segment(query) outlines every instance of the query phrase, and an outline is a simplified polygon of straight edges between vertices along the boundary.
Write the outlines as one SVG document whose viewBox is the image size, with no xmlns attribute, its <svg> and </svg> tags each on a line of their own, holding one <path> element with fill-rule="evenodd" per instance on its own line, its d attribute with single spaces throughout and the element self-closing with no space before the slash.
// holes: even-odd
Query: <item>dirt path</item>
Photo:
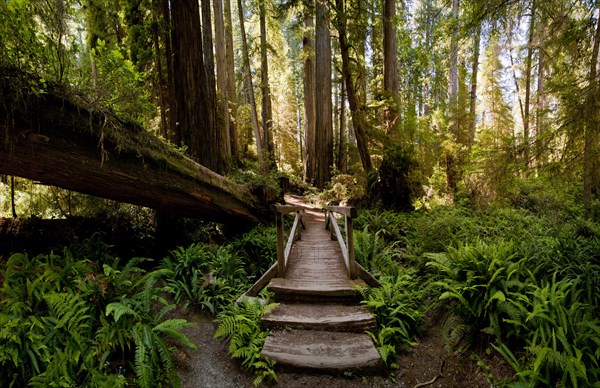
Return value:
<svg viewBox="0 0 600 388">
<path fill-rule="evenodd" d="M 395 380 L 376 375 L 365 376 L 316 374 L 285 371 L 277 369 L 278 382 L 275 387 L 341 387 L 348 388 L 371 387 L 375 388 L 386 387 L 404 387 L 411 388 L 424 383 L 433 382 L 426 387 L 451 388 L 464 388 L 490 387 L 485 374 L 468 353 L 456 354 L 448 352 L 444 349 L 440 323 L 429 324 L 424 337 L 420 339 L 417 346 L 401 354 L 398 362 L 399 368 L 394 374 Z M 214 339 L 215 324 L 207 315 L 190 314 L 181 316 L 199 325 L 194 329 L 187 329 L 186 334 L 199 346 L 199 350 L 189 350 L 179 357 L 179 374 L 183 388 L 211 388 L 252 387 L 253 376 L 242 368 L 240 364 L 227 355 L 227 343 Z M 500 360 L 487 360 L 492 363 Z"/>
</svg>

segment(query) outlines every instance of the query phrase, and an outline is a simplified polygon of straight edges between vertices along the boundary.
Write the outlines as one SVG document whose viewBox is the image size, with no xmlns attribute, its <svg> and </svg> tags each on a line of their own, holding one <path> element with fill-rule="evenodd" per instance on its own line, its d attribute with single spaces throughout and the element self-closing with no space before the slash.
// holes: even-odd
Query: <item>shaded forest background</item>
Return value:
<svg viewBox="0 0 600 388">
<path fill-rule="evenodd" d="M 102 110 L 109 107 L 123 119 L 136 122 L 212 170 L 245 181 L 260 181 L 279 172 L 322 189 L 336 187 L 343 196 L 367 197 L 403 209 L 463 201 L 482 208 L 496 202 L 517 201 L 522 192 L 547 190 L 578 197 L 584 217 L 598 216 L 599 111 L 598 68 L 598 3 L 587 1 L 409 1 L 403 2 L 358 0 L 329 2 L 219 1 L 54 1 L 7 1 L 0 6 L 1 67 L 18 68 L 39 78 L 35 85 L 43 95 L 45 83 L 61 83 Z M 29 202 L 31 214 L 44 215 L 35 211 L 36 186 L 17 180 L 17 203 Z M 3 190 L 2 213 L 10 216 L 9 190 Z M 72 194 L 62 193 L 63 202 Z M 52 188 L 44 196 L 55 195 Z"/>
</svg>

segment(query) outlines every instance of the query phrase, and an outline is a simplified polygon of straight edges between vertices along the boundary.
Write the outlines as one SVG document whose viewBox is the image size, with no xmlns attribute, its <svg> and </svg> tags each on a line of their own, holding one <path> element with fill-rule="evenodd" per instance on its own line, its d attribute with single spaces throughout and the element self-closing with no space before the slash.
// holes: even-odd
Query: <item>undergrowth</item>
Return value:
<svg viewBox="0 0 600 388">
<path fill-rule="evenodd" d="M 373 336 L 385 361 L 392 359 L 403 348 L 411 344 L 427 309 L 435 309 L 445 313 L 445 341 L 450 349 L 466 351 L 471 347 L 492 347 L 515 371 L 514 379 L 503 384 L 518 386 L 600 386 L 600 319 L 598 315 L 600 280 L 600 229 L 598 223 L 583 220 L 569 213 L 573 207 L 567 204 L 559 208 L 555 200 L 554 211 L 540 210 L 537 199 L 532 206 L 506 207 L 498 206 L 479 211 L 457 205 L 405 213 L 376 210 L 361 210 L 356 220 L 356 257 L 360 263 L 379 277 L 383 287 L 370 291 L 365 302 L 378 319 L 379 333 Z"/>
<path fill-rule="evenodd" d="M 195 347 L 181 330 L 191 324 L 181 319 L 169 319 L 166 315 L 176 307 L 162 297 L 163 288 L 159 284 L 160 279 L 170 274 L 168 270 L 148 271 L 140 266 L 146 259 L 133 259 L 121 266 L 118 259 L 109 260 L 109 255 L 101 255 L 107 262 L 89 260 L 84 256 L 76 256 L 67 247 L 60 255 L 52 253 L 31 257 L 26 253 L 14 253 L 0 268 L 2 283 L 0 290 L 0 381 L 7 387 L 88 386 L 124 386 L 132 383 L 141 387 L 152 387 L 162 384 L 179 385 L 171 354 L 176 346 Z M 91 244 L 81 244 L 78 250 L 82 254 Z"/>
</svg>

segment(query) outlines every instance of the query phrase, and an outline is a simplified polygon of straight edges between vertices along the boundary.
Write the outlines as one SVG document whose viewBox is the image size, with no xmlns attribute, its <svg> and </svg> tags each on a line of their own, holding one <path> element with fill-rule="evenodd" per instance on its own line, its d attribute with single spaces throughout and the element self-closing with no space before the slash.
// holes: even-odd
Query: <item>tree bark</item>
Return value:
<svg viewBox="0 0 600 388">
<path fill-rule="evenodd" d="M 316 180 L 316 184 L 318 188 L 323 189 L 326 183 L 331 180 L 331 171 L 333 164 L 333 142 L 331 77 L 332 73 L 331 54 L 329 7 L 327 0 L 316 0 L 315 58 L 316 72 L 315 76 L 316 84 L 315 94 L 316 108 L 316 116 L 315 120 L 316 132 L 317 175 Z"/>
<path fill-rule="evenodd" d="M 340 173 L 347 173 L 347 164 L 346 162 L 347 158 L 346 135 L 347 131 L 346 126 L 346 89 L 344 80 L 342 80 L 341 85 L 340 97 L 339 118 L 339 137 L 338 141 L 337 164 L 337 168 Z"/>
<path fill-rule="evenodd" d="M 467 147 L 470 152 L 475 140 L 476 122 L 477 83 L 479 63 L 481 31 L 481 24 L 479 21 L 475 33 L 473 45 L 473 55 L 471 69 L 471 83 L 469 114 L 469 130 Z"/>
<path fill-rule="evenodd" d="M 202 32 L 198 4 L 197 0 L 182 0 L 171 3 L 174 36 L 175 90 L 177 101 L 177 122 L 182 144 L 186 145 L 191 156 L 201 164 L 215 171 L 221 172 L 223 168 L 222 157 L 219 146 L 219 140 L 216 136 L 215 103 L 211 89 L 214 85 L 208 80 L 202 43 Z"/>
<path fill-rule="evenodd" d="M 261 115 L 262 121 L 264 154 L 263 158 L 266 164 L 265 168 L 269 170 L 276 170 L 275 156 L 275 152 L 273 140 L 272 112 L 271 93 L 269 84 L 268 67 L 267 42 L 266 19 L 265 0 L 259 0 L 258 4 L 259 8 L 260 41 L 261 45 L 261 107 Z"/>
<path fill-rule="evenodd" d="M 590 64 L 588 92 L 586 107 L 589 111 L 586 115 L 584 147 L 583 174 L 583 193 L 584 219 L 590 219 L 592 215 L 592 193 L 594 184 L 594 180 L 597 176 L 598 158 L 598 141 L 600 121 L 598 118 L 600 109 L 600 89 L 597 77 L 598 57 L 600 46 L 600 20 L 596 20 L 596 28 Z M 600 12 L 600 6 L 597 11 Z"/>
<path fill-rule="evenodd" d="M 303 79 L 304 85 L 304 139 L 305 143 L 304 152 L 304 180 L 309 183 L 314 184 L 316 177 L 316 161 L 317 159 L 315 147 L 316 142 L 315 117 L 316 104 L 315 103 L 315 63 L 314 42 L 313 38 L 314 30 L 314 23 L 313 16 L 310 9 L 305 9 L 303 45 L 304 65 L 304 75 Z M 310 4 L 308 8 L 313 6 L 313 1 L 309 0 Z"/>
<path fill-rule="evenodd" d="M 211 4 L 210 0 L 201 0 L 202 30 L 204 65 L 204 70 L 206 74 L 206 82 L 207 98 L 206 103 L 209 115 L 208 118 L 208 127 L 201 130 L 205 144 L 204 150 L 210 154 L 211 163 L 206 165 L 218 173 L 223 173 L 227 171 L 229 166 L 228 152 L 224 140 L 223 130 L 219 123 L 217 115 L 217 106 L 216 83 L 212 31 Z"/>
<path fill-rule="evenodd" d="M 398 118 L 398 106 L 399 102 L 397 68 L 396 41 L 396 32 L 393 20 L 396 14 L 395 0 L 384 0 L 383 25 L 383 42 L 384 72 L 384 88 L 385 96 L 389 101 L 384 113 L 386 132 L 388 135 L 396 133 L 399 126 Z"/>
<path fill-rule="evenodd" d="M 169 130 L 167 122 L 167 111 L 168 109 L 167 100 L 165 96 L 165 82 L 161 48 L 160 47 L 160 42 L 159 35 L 160 35 L 158 19 L 157 15 L 160 15 L 160 6 L 157 2 L 157 0 L 153 0 L 153 14 L 152 33 L 154 53 L 154 60 L 157 72 L 157 81 L 155 85 L 158 90 L 159 94 L 160 120 L 160 129 L 159 133 L 166 139 L 169 139 Z"/>
<path fill-rule="evenodd" d="M 231 5 L 230 0 L 224 0 L 225 32 L 226 52 L 227 74 L 227 97 L 228 101 L 230 124 L 229 122 L 230 138 L 230 145 L 233 162 L 237 162 L 238 156 L 238 151 L 237 118 L 237 103 L 236 80 L 234 63 L 233 40 L 232 28 Z"/>
<path fill-rule="evenodd" d="M 527 54 L 525 62 L 525 98 L 523 120 L 523 143 L 524 166 L 527 173 L 530 162 L 530 111 L 531 89 L 532 58 L 534 49 L 533 44 L 535 25 L 536 1 L 532 0 L 531 7 L 531 12 L 528 37 L 527 50 Z"/>
<path fill-rule="evenodd" d="M 148 132 L 133 124 L 122 122 L 112 115 L 87 106 L 80 98 L 72 100 L 60 88 L 49 85 L 46 93 L 41 96 L 28 89 L 27 79 L 20 76 L 0 76 L 0 143 L 3 149 L 0 161 L 0 172 L 30 179 L 72 190 L 115 200 L 153 208 L 187 217 L 196 217 L 226 223 L 253 223 L 269 217 L 267 205 L 276 199 L 268 190 L 264 202 L 260 202 L 261 193 L 253 192 L 246 186 L 236 184 L 179 153 Z M 13 100 L 18 94 L 19 100 Z"/>
<path fill-rule="evenodd" d="M 365 172 L 369 173 L 373 168 L 368 148 L 365 128 L 366 128 L 365 106 L 361 101 L 362 99 L 356 93 L 357 87 L 350 66 L 349 47 L 346 28 L 347 24 L 346 13 L 344 7 L 344 0 L 336 0 L 337 21 L 338 37 L 340 45 L 340 51 L 342 59 L 342 71 L 346 87 L 348 102 L 352 120 L 353 128 L 362 165 Z"/>
<path fill-rule="evenodd" d="M 252 78 L 247 40 L 244 22 L 244 13 L 242 0 L 238 0 L 238 7 L 242 44 L 243 69 L 244 73 L 246 89 L 246 93 L 251 110 L 252 127 L 254 132 L 257 149 L 258 158 L 261 163 L 263 162 L 264 150 L 264 146 L 262 142 L 258 120 L 257 110 L 254 93 Z"/>
<path fill-rule="evenodd" d="M 229 105 L 227 97 L 228 76 L 226 54 L 225 30 L 223 12 L 223 7 L 222 0 L 213 0 L 214 14 L 216 52 L 217 90 L 217 97 L 219 120 L 219 124 L 221 137 L 222 147 L 225 153 L 226 163 L 230 164 L 232 155 L 229 111 Z"/>
<path fill-rule="evenodd" d="M 459 17 L 459 12 L 460 0 L 452 0 L 452 21 L 450 43 L 450 56 L 449 61 L 450 65 L 449 80 L 449 103 L 451 118 L 451 125 L 450 129 L 453 141 L 458 142 L 459 134 L 458 107 L 458 59 Z M 451 150 L 446 150 L 446 188 L 448 201 L 452 203 L 457 187 L 457 161 L 458 157 Z"/>
<path fill-rule="evenodd" d="M 166 28 L 163 34 L 163 38 L 165 43 L 165 54 L 167 74 L 167 90 L 168 112 L 168 136 L 167 138 L 175 144 L 180 144 L 181 140 L 178 128 L 177 127 L 177 104 L 175 92 L 175 79 L 173 65 L 174 67 L 172 43 L 174 36 L 171 20 L 169 0 L 162 0 L 162 10 Z"/>
<path fill-rule="evenodd" d="M 546 38 L 544 25 L 541 23 L 539 36 L 537 88 L 536 105 L 536 158 L 538 168 L 543 167 L 546 162 L 545 155 L 547 143 L 546 138 L 546 122 L 545 118 L 546 112 L 545 83 L 545 56 L 544 43 Z"/>
</svg>

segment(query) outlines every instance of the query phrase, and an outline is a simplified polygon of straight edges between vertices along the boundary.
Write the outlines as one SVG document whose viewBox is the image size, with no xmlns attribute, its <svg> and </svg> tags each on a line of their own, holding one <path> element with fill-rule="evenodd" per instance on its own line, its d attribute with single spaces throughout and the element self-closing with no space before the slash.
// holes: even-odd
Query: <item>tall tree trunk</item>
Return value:
<svg viewBox="0 0 600 388">
<path fill-rule="evenodd" d="M 449 103 L 451 115 L 451 126 L 450 128 L 453 140 L 457 143 L 459 136 L 458 105 L 458 58 L 459 18 L 458 20 L 459 12 L 460 0 L 452 0 L 452 21 L 450 43 L 450 56 L 449 60 L 450 64 L 449 85 Z M 456 191 L 458 178 L 457 173 L 457 156 L 450 150 L 446 150 L 446 183 L 447 197 L 448 201 L 452 202 Z"/>
<path fill-rule="evenodd" d="M 14 176 L 11 176 L 10 182 L 11 186 L 11 206 L 12 216 L 13 218 L 17 218 L 16 208 L 15 195 L 15 180 Z"/>
<path fill-rule="evenodd" d="M 262 99 L 261 108 L 261 112 L 263 135 L 262 137 L 265 155 L 263 157 L 266 163 L 265 168 L 271 170 L 276 169 L 275 157 L 272 128 L 272 112 L 271 95 L 269 83 L 268 68 L 267 42 L 266 19 L 265 0 L 258 0 L 259 12 L 260 37 L 261 49 L 261 95 Z"/>
<path fill-rule="evenodd" d="M 586 106 L 589 111 L 586 115 L 583 173 L 583 193 L 584 219 L 590 219 L 592 215 L 592 194 L 594 183 L 594 179 L 597 179 L 598 155 L 598 138 L 600 134 L 600 123 L 598 118 L 600 109 L 600 91 L 598 79 L 597 80 L 598 57 L 600 45 L 600 20 L 597 20 L 594 41 L 590 63 L 588 94 Z M 597 11 L 600 12 L 600 6 Z"/>
<path fill-rule="evenodd" d="M 425 52 L 427 56 L 424 69 L 423 96 L 424 103 L 423 104 L 423 115 L 428 117 L 430 109 L 430 71 L 429 69 L 430 65 L 430 61 L 429 54 L 431 51 L 430 47 L 431 43 L 432 27 L 432 16 L 431 5 L 429 1 L 425 4 L 426 10 L 426 20 L 425 43 Z"/>
<path fill-rule="evenodd" d="M 470 152 L 475 139 L 476 121 L 477 84 L 477 82 L 479 63 L 480 50 L 481 28 L 481 23 L 478 23 L 475 33 L 473 45 L 473 55 L 471 69 L 471 82 L 469 114 L 469 131 L 467 147 Z"/>
<path fill-rule="evenodd" d="M 318 103 L 316 105 L 316 118 L 315 120 L 316 132 L 317 174 L 316 181 L 317 188 L 323 189 L 326 183 L 330 181 L 331 177 L 331 169 L 333 165 L 333 143 L 331 78 L 332 74 L 331 55 L 331 46 L 329 26 L 330 22 L 329 15 L 329 6 L 327 0 L 316 0 L 315 59 L 316 71 L 315 77 L 316 83 L 315 98 Z"/>
<path fill-rule="evenodd" d="M 174 29 L 171 22 L 171 17 L 169 0 L 162 0 L 162 12 L 166 27 L 163 33 L 163 39 L 165 43 L 165 54 L 167 74 L 167 79 L 166 83 L 167 87 L 168 115 L 168 132 L 169 134 L 167 138 L 176 144 L 180 144 L 181 140 L 179 130 L 177 127 L 177 103 L 175 91 L 174 64 L 172 44 L 174 37 Z"/>
<path fill-rule="evenodd" d="M 256 142 L 258 158 L 261 163 L 263 162 L 264 148 L 261 137 L 259 125 L 252 78 L 247 40 L 244 22 L 244 13 L 242 0 L 237 0 L 242 42 L 243 69 L 246 88 L 246 93 L 251 110 L 251 120 Z"/>
<path fill-rule="evenodd" d="M 365 107 L 360 98 L 356 93 L 357 83 L 350 68 L 349 45 L 347 39 L 347 16 L 345 11 L 344 0 L 336 0 L 337 21 L 338 37 L 340 45 L 340 52 L 342 59 L 342 71 L 346 88 L 347 97 L 352 119 L 352 125 L 362 165 L 365 172 L 370 173 L 372 169 L 372 163 L 367 145 Z"/>
<path fill-rule="evenodd" d="M 523 130 L 523 153 L 525 162 L 524 166 L 527 174 L 530 162 L 530 111 L 531 89 L 532 58 L 534 49 L 533 44 L 535 25 L 536 1 L 532 0 L 531 7 L 531 12 L 528 37 L 527 50 L 527 54 L 525 64 L 525 96 Z"/>
<path fill-rule="evenodd" d="M 545 35 L 545 29 L 543 23 L 540 23 L 538 58 L 537 92 L 536 101 L 536 156 L 538 168 L 543 167 L 546 161 L 545 156 L 547 142 L 546 139 L 546 123 L 545 118 L 546 112 L 545 83 L 545 56 L 544 43 L 546 38 Z"/>
<path fill-rule="evenodd" d="M 223 7 L 222 0 L 213 0 L 213 6 L 216 50 L 217 92 L 218 111 L 220 119 L 219 124 L 223 149 L 225 151 L 226 163 L 230 163 L 232 154 L 231 147 L 231 136 L 229 127 L 230 123 L 229 112 L 229 105 L 227 97 L 228 74 L 227 69 L 226 53 L 225 30 L 223 14 Z"/>
<path fill-rule="evenodd" d="M 315 114 L 316 109 L 315 98 L 315 71 L 314 34 L 314 20 L 310 10 L 314 4 L 313 0 L 309 0 L 309 4 L 305 8 L 304 31 L 303 36 L 304 74 L 303 80 L 304 98 L 304 140 L 305 144 L 304 149 L 304 178 L 306 182 L 314 184 L 317 175 L 316 168 L 317 155 L 315 147 L 316 143 Z"/>
<path fill-rule="evenodd" d="M 398 117 L 399 96 L 398 91 L 397 65 L 396 44 L 396 32 L 394 24 L 394 20 L 396 13 L 395 0 L 385 0 L 383 14 L 383 42 L 384 72 L 384 88 L 385 96 L 389 101 L 384 113 L 386 132 L 388 135 L 396 133 L 399 126 Z"/>
<path fill-rule="evenodd" d="M 231 0 L 224 0 L 225 30 L 226 55 L 227 71 L 227 97 L 228 101 L 230 124 L 229 122 L 230 140 L 230 146 L 232 158 L 237 162 L 238 154 L 237 114 L 237 102 L 236 81 L 234 60 L 232 24 L 231 7 Z"/>
<path fill-rule="evenodd" d="M 154 53 L 154 60 L 157 71 L 157 78 L 156 87 L 159 93 L 160 119 L 160 128 L 159 132 L 163 138 L 170 140 L 166 115 L 168 109 L 167 100 L 165 96 L 165 82 L 163 70 L 162 53 L 160 47 L 160 41 L 159 36 L 160 34 L 157 16 L 160 12 L 160 4 L 157 4 L 157 0 L 153 0 L 153 6 L 154 10 L 153 15 L 152 34 Z"/>
<path fill-rule="evenodd" d="M 221 127 L 218 122 L 217 111 L 216 81 L 213 48 L 212 29 L 211 4 L 211 0 L 201 0 L 202 30 L 203 45 L 204 65 L 206 76 L 206 86 L 208 99 L 206 103 L 209 115 L 208 120 L 209 126 L 202 132 L 206 132 L 207 139 L 210 143 L 211 152 L 213 153 L 212 158 L 213 170 L 220 173 L 226 172 L 229 166 L 229 162 L 223 136 L 223 132 Z"/>
<path fill-rule="evenodd" d="M 339 133 L 337 159 L 337 163 L 336 161 L 337 168 L 340 173 L 347 173 L 347 164 L 346 162 L 347 158 L 346 135 L 346 89 L 344 80 L 342 78 L 340 96 L 339 119 Z"/>
<path fill-rule="evenodd" d="M 215 171 L 219 172 L 221 165 L 220 160 L 221 156 L 218 146 L 218 139 L 215 139 L 214 114 L 211 110 L 214 102 L 211 98 L 205 65 L 202 42 L 202 32 L 198 4 L 197 0 L 182 0 L 171 3 L 171 7 L 174 30 L 174 40 L 175 84 L 177 103 L 177 116 L 178 128 L 182 144 L 186 145 L 191 156 L 201 164 Z"/>
</svg>

